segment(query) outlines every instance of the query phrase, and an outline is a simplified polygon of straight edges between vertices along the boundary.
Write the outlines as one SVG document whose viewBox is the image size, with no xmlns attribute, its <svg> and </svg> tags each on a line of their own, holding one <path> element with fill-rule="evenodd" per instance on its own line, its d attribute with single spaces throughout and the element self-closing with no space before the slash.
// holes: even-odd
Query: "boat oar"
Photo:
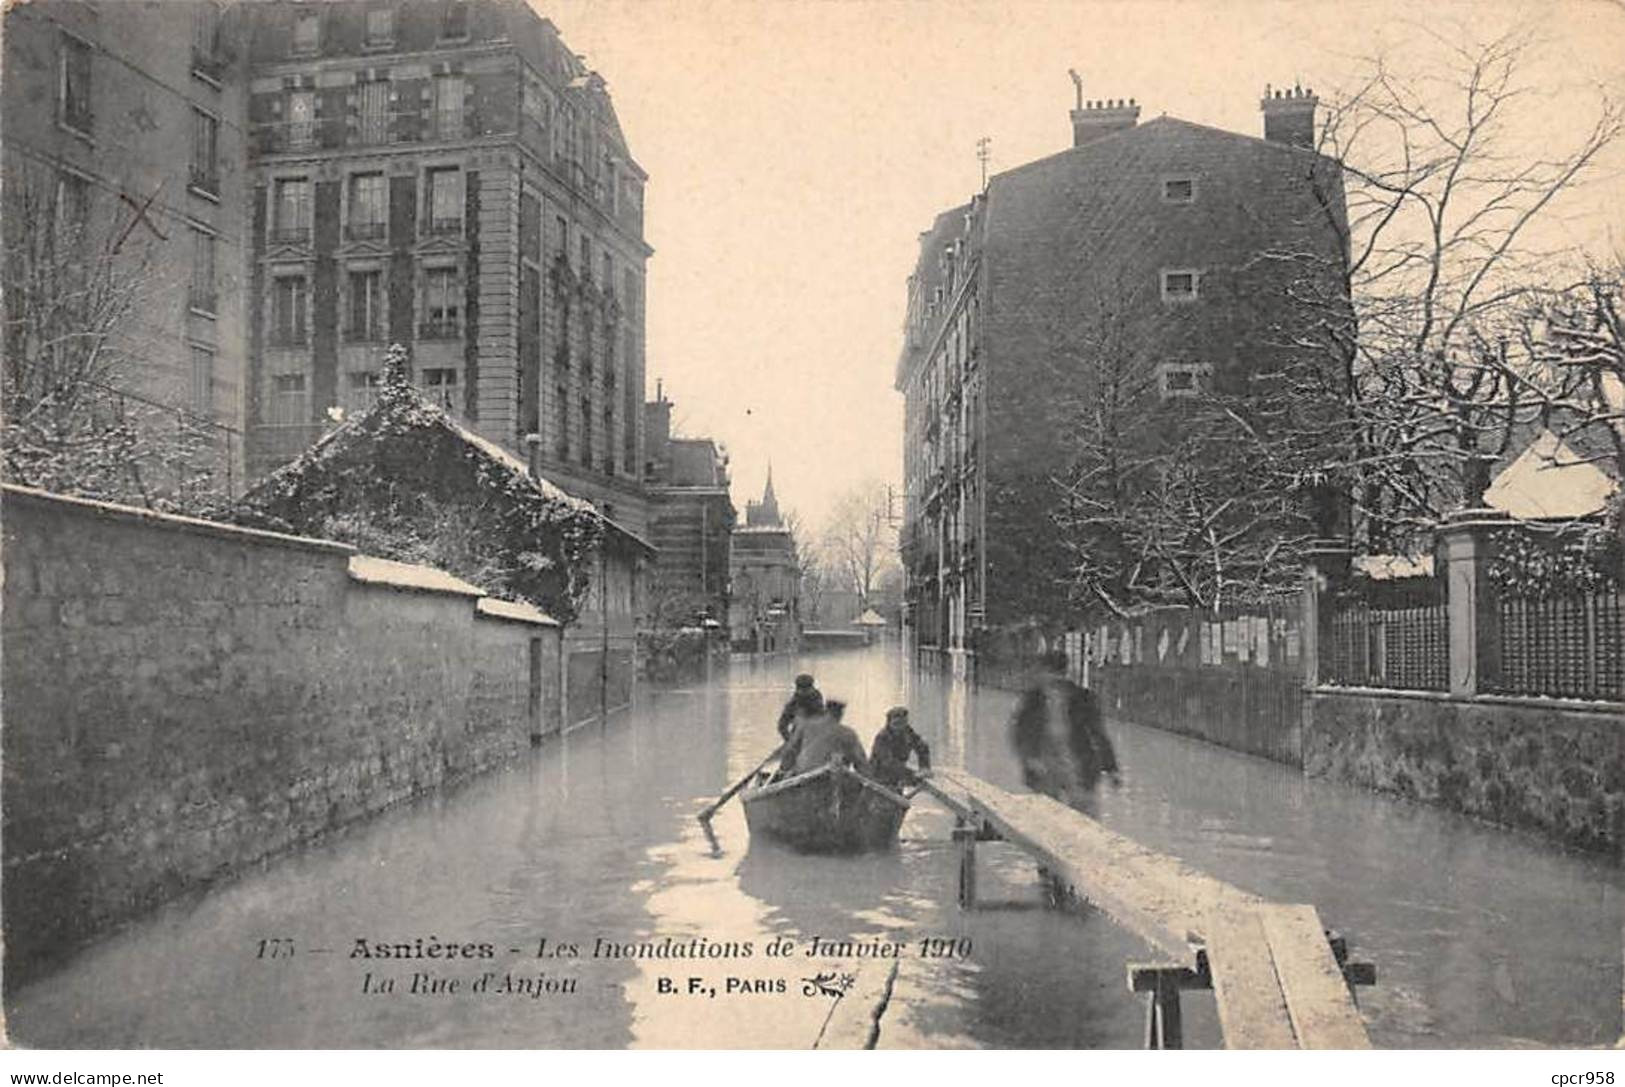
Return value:
<svg viewBox="0 0 1625 1087">
<path fill-rule="evenodd" d="M 779 757 L 788 745 L 784 743 L 779 746 L 746 775 L 732 786 L 713 803 L 699 813 L 697 817 L 701 824 L 709 828 L 711 818 L 735 795 L 760 773 L 770 762 Z"/>
</svg>

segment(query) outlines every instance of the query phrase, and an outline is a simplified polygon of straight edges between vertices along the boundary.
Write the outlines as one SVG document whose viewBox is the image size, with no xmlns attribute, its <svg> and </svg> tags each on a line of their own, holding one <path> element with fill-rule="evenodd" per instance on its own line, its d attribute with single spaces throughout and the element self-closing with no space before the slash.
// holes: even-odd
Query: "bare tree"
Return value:
<svg viewBox="0 0 1625 1087">
<path fill-rule="evenodd" d="M 1084 608 L 1123 616 L 1152 603 L 1179 603 L 1205 608 L 1278 594 L 1296 578 L 1297 552 L 1317 533 L 1305 493 L 1330 453 L 1325 447 L 1328 398 L 1291 364 L 1223 378 L 1204 368 L 1160 374 L 1152 365 L 1155 348 L 1140 290 L 1129 284 L 1105 285 L 1075 317 L 1068 379 L 1054 382 L 1065 393 L 1069 462 L 1058 478 L 1060 500 L 1052 515 L 1067 553 L 1071 596 Z M 1175 376 L 1184 380 L 1183 387 L 1162 387 Z"/>
<path fill-rule="evenodd" d="M 1542 230 L 1592 174 L 1625 129 L 1625 113 L 1600 90 L 1592 104 L 1594 116 L 1581 135 L 1564 145 L 1529 142 L 1544 127 L 1528 109 L 1549 110 L 1549 99 L 1527 83 L 1524 73 L 1538 39 L 1524 26 L 1484 42 L 1465 27 L 1447 31 L 1416 25 L 1412 39 L 1427 47 L 1428 59 L 1367 58 L 1364 75 L 1351 90 L 1330 100 L 1320 150 L 1340 162 L 1347 196 L 1347 267 L 1340 296 L 1303 300 L 1324 307 L 1346 378 L 1350 458 L 1339 473 L 1360 512 L 1368 547 L 1387 547 L 1427 529 L 1482 487 L 1484 461 L 1505 452 L 1519 422 L 1538 410 L 1505 347 L 1530 297 L 1563 273 L 1575 256 Z"/>
<path fill-rule="evenodd" d="M 861 608 L 866 606 L 881 573 L 897 563 L 897 543 L 890 519 L 889 494 L 884 484 L 873 479 L 854 486 L 838 498 L 826 522 L 820 541 L 823 556 L 830 566 L 835 584 L 845 586 L 858 594 Z"/>
<path fill-rule="evenodd" d="M 133 390 L 136 372 L 151 365 L 150 354 L 163 349 L 144 324 L 151 300 L 173 292 L 158 273 L 158 236 L 142 208 L 99 195 L 93 184 L 18 155 L 8 158 L 5 171 L 3 272 L 5 301 L 3 399 L 3 472 L 10 481 L 52 490 L 155 507 L 173 507 L 216 489 L 212 425 L 150 400 Z"/>
</svg>

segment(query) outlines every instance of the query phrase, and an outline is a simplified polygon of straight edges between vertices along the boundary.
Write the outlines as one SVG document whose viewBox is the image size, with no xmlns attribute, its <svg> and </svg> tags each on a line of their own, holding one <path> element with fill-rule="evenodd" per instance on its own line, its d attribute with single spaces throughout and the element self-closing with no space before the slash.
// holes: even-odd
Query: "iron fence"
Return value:
<svg viewBox="0 0 1625 1087">
<path fill-rule="evenodd" d="M 1588 593 L 1532 597 L 1497 594 L 1494 604 L 1495 627 L 1485 632 L 1491 652 L 1485 654 L 1484 687 L 1494 693 L 1619 700 L 1625 699 L 1625 595 L 1617 583 Z"/>
<path fill-rule="evenodd" d="M 1449 689 L 1449 634 L 1445 580 L 1429 577 L 1386 582 L 1358 582 L 1334 601 L 1330 625 L 1330 642 L 1321 652 L 1321 680 L 1330 684 L 1417 690 L 1444 691 Z"/>
</svg>

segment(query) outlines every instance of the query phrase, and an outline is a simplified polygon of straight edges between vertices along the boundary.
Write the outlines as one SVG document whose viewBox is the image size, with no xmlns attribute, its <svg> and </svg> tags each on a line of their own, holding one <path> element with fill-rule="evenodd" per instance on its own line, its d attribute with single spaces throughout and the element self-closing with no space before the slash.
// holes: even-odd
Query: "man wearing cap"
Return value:
<svg viewBox="0 0 1625 1087">
<path fill-rule="evenodd" d="M 814 676 L 803 673 L 795 678 L 795 691 L 782 710 L 777 723 L 777 728 L 782 740 L 788 741 L 793 733 L 796 720 L 801 717 L 809 717 L 821 715 L 824 711 L 824 698 L 814 685 Z"/>
<path fill-rule="evenodd" d="M 919 778 L 907 765 L 911 754 L 917 757 L 920 773 L 928 773 L 930 769 L 930 750 L 925 741 L 909 725 L 908 710 L 900 705 L 888 710 L 884 726 L 875 737 L 870 757 L 871 774 L 877 782 L 893 789 L 916 784 Z"/>
</svg>

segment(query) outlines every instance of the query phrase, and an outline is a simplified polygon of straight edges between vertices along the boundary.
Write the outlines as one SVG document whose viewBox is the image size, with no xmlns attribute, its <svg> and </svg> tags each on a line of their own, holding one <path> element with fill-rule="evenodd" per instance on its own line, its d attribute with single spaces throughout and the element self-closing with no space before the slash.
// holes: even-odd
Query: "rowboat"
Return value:
<svg viewBox="0 0 1625 1087">
<path fill-rule="evenodd" d="M 767 774 L 759 773 L 754 783 L 740 794 L 750 834 L 772 837 L 806 852 L 855 852 L 884 848 L 894 842 L 909 805 L 907 799 L 847 766 L 835 763 L 779 781 L 771 781 Z"/>
</svg>

